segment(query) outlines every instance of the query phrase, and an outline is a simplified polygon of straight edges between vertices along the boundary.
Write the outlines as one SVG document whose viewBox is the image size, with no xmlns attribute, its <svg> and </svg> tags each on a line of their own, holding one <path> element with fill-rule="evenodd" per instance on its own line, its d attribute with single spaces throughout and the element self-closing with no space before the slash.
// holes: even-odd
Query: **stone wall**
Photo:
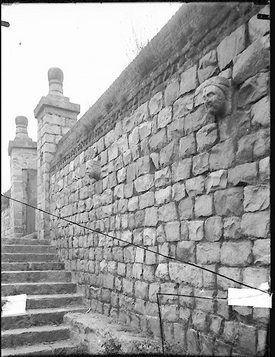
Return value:
<svg viewBox="0 0 275 357">
<path fill-rule="evenodd" d="M 10 217 L 10 208 L 9 206 L 2 211 L 1 212 L 1 236 L 2 238 L 7 237 L 9 237 L 11 232 Z"/>
<path fill-rule="evenodd" d="M 141 100 L 112 117 L 112 111 L 101 118 L 99 123 L 91 117 L 91 127 L 87 126 L 88 114 L 60 140 L 51 167 L 50 190 L 50 211 L 83 226 L 108 234 L 107 236 L 61 220 L 51 219 L 51 236 L 67 269 L 72 270 L 80 288 L 90 300 L 92 310 L 111 316 L 134 328 L 156 336 L 160 335 L 159 321 L 156 292 L 191 295 L 196 297 L 160 296 L 160 300 L 165 339 L 168 344 L 189 354 L 250 356 L 264 354 L 269 309 L 234 306 L 229 306 L 226 299 L 228 288 L 241 286 L 214 273 L 222 274 L 248 285 L 256 287 L 270 279 L 269 184 L 269 128 L 270 124 L 269 105 L 269 21 L 257 19 L 257 12 L 267 10 L 249 3 L 234 7 L 211 5 L 212 18 L 217 21 L 208 28 L 215 36 L 209 37 L 200 11 L 194 5 L 194 28 L 205 35 L 200 39 L 201 50 L 195 53 L 189 46 L 189 59 L 176 65 L 151 92 L 143 95 Z M 227 110 L 222 116 L 207 112 L 200 89 L 217 76 L 228 79 L 230 90 L 226 98 Z M 101 168 L 100 178 L 91 171 L 92 160 L 99 161 Z M 75 132 L 84 140 L 78 147 L 73 145 Z M 160 69 L 159 67 L 147 76 L 148 83 Z M 212 273 L 187 264 L 188 262 L 207 268 Z M 227 26 L 223 27 L 223 13 L 227 13 Z M 206 301 L 198 296 L 219 298 Z M 176 51 L 170 55 L 179 59 Z M 173 30 L 171 21 L 168 27 Z"/>
</svg>

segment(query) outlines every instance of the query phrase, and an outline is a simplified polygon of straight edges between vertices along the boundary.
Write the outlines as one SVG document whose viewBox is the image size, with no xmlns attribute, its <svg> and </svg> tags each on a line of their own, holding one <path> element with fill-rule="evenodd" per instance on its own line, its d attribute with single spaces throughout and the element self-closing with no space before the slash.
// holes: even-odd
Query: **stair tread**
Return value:
<svg viewBox="0 0 275 357">
<path fill-rule="evenodd" d="M 53 299 L 73 297 L 83 297 L 83 294 L 79 293 L 72 293 L 70 294 L 58 294 L 40 295 L 27 295 L 27 300 L 34 299 L 38 300 L 49 299 Z M 7 300 L 7 296 L 3 296 L 2 298 L 1 296 L 1 300 Z"/>
<path fill-rule="evenodd" d="M 14 335 L 20 335 L 20 334 L 28 332 L 29 333 L 37 332 L 52 331 L 60 331 L 69 329 L 69 326 L 64 324 L 63 324 L 55 326 L 56 325 L 50 325 L 34 326 L 26 328 L 20 328 L 7 330 L 1 331 L 1 336 L 9 335 L 13 334 Z"/>
<path fill-rule="evenodd" d="M 54 285 L 67 284 L 75 284 L 77 283 L 69 282 L 53 282 L 49 281 L 50 282 L 31 282 L 15 283 L 1 283 L 1 286 L 10 286 L 17 285 L 21 286 L 26 285 L 41 285 L 50 284 Z"/>
<path fill-rule="evenodd" d="M 45 343 L 30 345 L 32 346 L 20 346 L 13 348 L 8 348 L 2 349 L 1 354 L 1 356 L 16 356 L 25 355 L 27 356 L 33 353 L 37 355 L 42 352 L 51 352 L 57 349 L 74 348 L 78 347 L 78 344 L 70 339 L 66 340 L 63 340 L 51 343 L 43 344 Z"/>
<path fill-rule="evenodd" d="M 86 310 L 87 308 L 87 307 L 79 305 L 79 306 L 72 307 L 74 306 L 65 307 L 59 308 L 61 307 L 56 308 L 52 308 L 36 309 L 27 309 L 25 313 L 21 313 L 4 316 L 1 316 L 1 318 L 5 317 L 16 316 L 27 315 L 31 315 L 45 313 L 55 313 L 67 311 L 69 312 L 73 310 Z"/>
<path fill-rule="evenodd" d="M 63 272 L 67 273 L 71 273 L 70 271 L 62 270 L 38 270 L 24 271 L 20 270 L 14 271 L 9 271 L 5 270 L 7 271 L 1 271 L 1 273 L 7 273 L 11 274 L 20 273 L 45 273 L 43 272 L 48 273 L 54 272 L 57 273 Z"/>
</svg>

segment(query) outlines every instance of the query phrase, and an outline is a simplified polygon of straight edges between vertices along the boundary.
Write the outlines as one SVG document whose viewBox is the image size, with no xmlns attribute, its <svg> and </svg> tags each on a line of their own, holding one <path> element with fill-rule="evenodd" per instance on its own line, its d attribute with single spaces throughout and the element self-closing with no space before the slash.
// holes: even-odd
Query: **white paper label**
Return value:
<svg viewBox="0 0 275 357">
<path fill-rule="evenodd" d="M 272 294 L 270 295 L 267 293 L 262 292 L 258 290 L 252 289 L 245 289 L 229 288 L 228 291 L 228 305 L 244 306 L 248 306 L 266 308 L 271 308 L 272 306 Z"/>
</svg>

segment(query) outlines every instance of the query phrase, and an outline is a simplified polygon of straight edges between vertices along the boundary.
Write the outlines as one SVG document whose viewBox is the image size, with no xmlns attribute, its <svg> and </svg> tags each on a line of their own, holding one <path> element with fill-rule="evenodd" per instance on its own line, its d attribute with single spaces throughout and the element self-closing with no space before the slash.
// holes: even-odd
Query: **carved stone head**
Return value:
<svg viewBox="0 0 275 357">
<path fill-rule="evenodd" d="M 231 111 L 231 96 L 230 83 L 228 79 L 223 77 L 216 76 L 209 79 L 202 83 L 201 88 L 203 101 L 207 112 L 213 115 L 221 117 L 227 114 Z"/>
<path fill-rule="evenodd" d="M 86 166 L 86 172 L 90 178 L 91 180 L 92 178 L 95 179 L 97 182 L 101 177 L 101 162 L 96 160 L 91 159 L 87 161 Z"/>
</svg>

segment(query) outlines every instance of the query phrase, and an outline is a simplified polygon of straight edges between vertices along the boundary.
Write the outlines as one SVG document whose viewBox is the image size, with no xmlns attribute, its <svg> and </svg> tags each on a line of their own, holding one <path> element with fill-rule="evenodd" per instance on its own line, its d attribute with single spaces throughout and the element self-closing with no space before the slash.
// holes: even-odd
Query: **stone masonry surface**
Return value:
<svg viewBox="0 0 275 357">
<path fill-rule="evenodd" d="M 156 292 L 226 298 L 228 287 L 242 287 L 236 283 L 187 264 L 191 262 L 255 287 L 269 280 L 270 269 L 269 134 L 269 28 L 258 18 L 254 6 L 246 10 L 246 17 L 229 12 L 237 26 L 230 25 L 220 38 L 219 24 L 210 23 L 216 30 L 215 47 L 207 34 L 200 41 L 200 57 L 196 57 L 191 46 L 187 52 L 186 61 L 163 80 L 161 85 L 144 97 L 144 102 L 134 107 L 131 113 L 122 114 L 89 146 L 65 160 L 51 152 L 50 145 L 45 149 L 54 159 L 50 165 L 54 166 L 49 179 L 49 207 L 51 212 L 94 230 L 93 232 L 61 220 L 50 220 L 51 236 L 67 269 L 72 271 L 75 279 L 89 300 L 93 311 L 110 316 L 121 322 L 155 337 L 160 336 Z M 265 349 L 264 337 L 268 327 L 268 309 L 261 313 L 259 308 L 228 306 L 226 300 L 205 300 L 195 297 L 164 296 L 160 299 L 165 341 L 188 354 L 252 356 L 264 355 Z M 232 112 L 223 118 L 215 117 L 207 113 L 196 89 L 206 80 L 216 75 L 228 77 L 232 90 Z M 99 160 L 101 167 L 101 179 L 89 179 L 86 168 L 89 159 Z M 69 144 L 70 132 L 62 138 L 60 146 Z M 58 141 L 60 133 L 47 130 L 48 135 L 53 135 Z M 219 3 L 214 10 L 222 15 L 223 8 Z M 184 262 L 169 260 L 166 256 L 174 257 Z M 258 7 L 258 11 L 267 11 L 267 8 Z M 59 118 L 58 130 L 63 129 Z M 203 21 L 200 13 L 196 21 Z M 109 237 L 95 231 L 106 233 Z M 58 160 L 63 160 L 59 167 Z"/>
</svg>

